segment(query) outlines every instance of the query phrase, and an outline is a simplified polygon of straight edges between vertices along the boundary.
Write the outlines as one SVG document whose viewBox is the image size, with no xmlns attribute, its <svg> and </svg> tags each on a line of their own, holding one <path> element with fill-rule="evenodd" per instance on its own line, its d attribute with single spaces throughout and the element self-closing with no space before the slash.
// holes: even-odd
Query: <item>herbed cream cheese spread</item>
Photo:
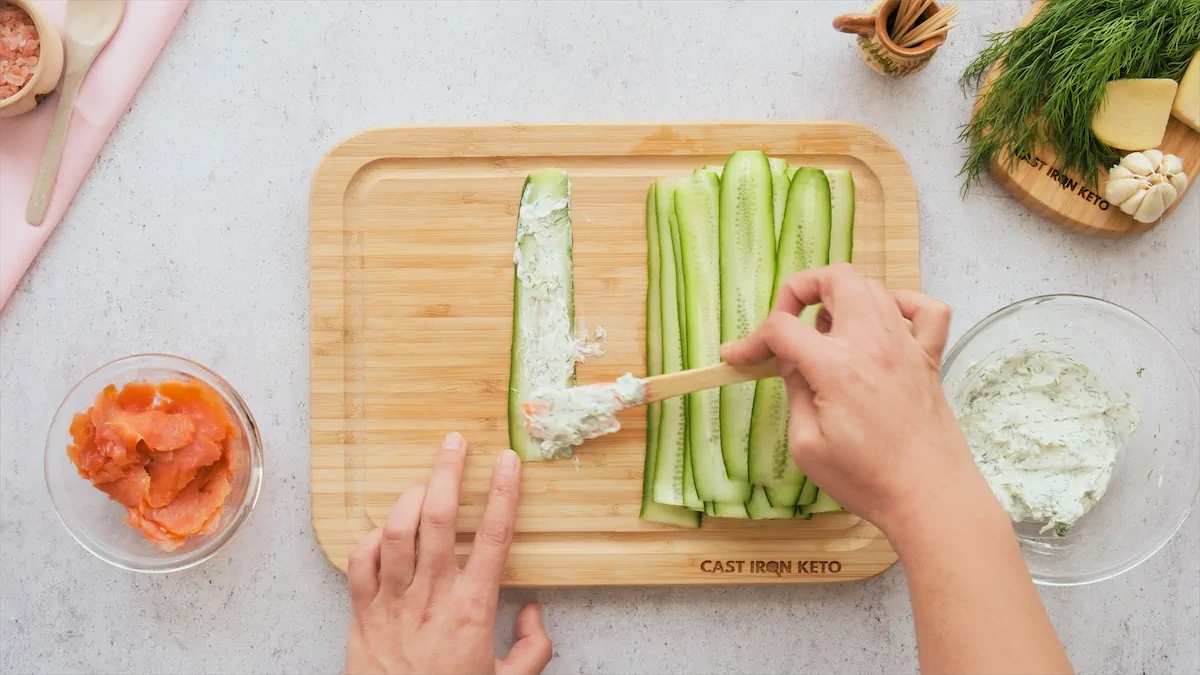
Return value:
<svg viewBox="0 0 1200 675">
<path fill-rule="evenodd" d="M 1099 378 L 1081 362 L 1064 353 L 1041 349 L 1025 349 L 981 366 L 956 413 L 980 469 L 1013 522 L 1045 522 L 1042 532 L 1053 529 L 1061 537 L 1102 498 L 1109 484 L 1126 432 L 1136 427 L 1136 414 L 1127 403 L 1115 403 Z"/>
<path fill-rule="evenodd" d="M 582 386 L 568 389 L 547 388 L 535 391 L 532 398 L 535 403 L 526 408 L 526 420 L 532 436 L 541 439 L 543 446 L 550 444 L 555 447 L 573 447 L 589 439 L 615 432 L 621 428 L 615 414 L 627 407 L 640 404 L 645 399 L 646 391 L 644 382 L 630 374 L 625 374 L 614 383 Z"/>
</svg>

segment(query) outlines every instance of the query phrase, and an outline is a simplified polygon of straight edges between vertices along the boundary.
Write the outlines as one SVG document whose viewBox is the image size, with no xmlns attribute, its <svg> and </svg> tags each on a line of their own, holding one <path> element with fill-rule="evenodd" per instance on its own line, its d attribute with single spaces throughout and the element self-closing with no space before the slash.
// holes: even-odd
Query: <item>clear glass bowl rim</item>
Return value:
<svg viewBox="0 0 1200 675">
<path fill-rule="evenodd" d="M 233 540 L 255 508 L 261 491 L 264 458 L 258 425 L 249 407 L 235 388 L 212 369 L 188 358 L 166 353 L 137 353 L 114 359 L 95 368 L 79 379 L 62 398 L 51 419 L 47 434 L 43 463 L 45 485 L 57 518 L 74 540 L 95 557 L 115 567 L 128 571 L 153 574 L 163 574 L 192 568 L 210 559 Z M 187 374 L 189 370 L 198 371 L 218 384 L 218 393 L 247 420 L 246 436 L 250 455 L 250 474 L 246 492 L 233 517 L 213 539 L 173 564 L 148 566 L 131 565 L 112 558 L 93 545 L 87 536 L 80 533 L 63 516 L 60 505 L 55 498 L 56 489 L 52 485 L 50 454 L 53 450 L 55 422 L 59 420 L 67 403 L 84 384 L 106 371 L 129 366 L 136 362 L 150 360 L 152 366 L 175 370 Z"/>
</svg>

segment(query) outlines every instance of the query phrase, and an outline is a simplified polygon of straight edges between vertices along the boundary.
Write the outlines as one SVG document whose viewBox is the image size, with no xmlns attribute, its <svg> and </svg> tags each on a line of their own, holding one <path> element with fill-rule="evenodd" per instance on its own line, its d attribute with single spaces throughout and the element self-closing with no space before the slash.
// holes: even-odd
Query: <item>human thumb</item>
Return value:
<svg viewBox="0 0 1200 675">
<path fill-rule="evenodd" d="M 497 675 L 539 675 L 552 658 L 552 645 L 550 639 L 543 626 L 540 607 L 535 602 L 525 606 L 516 617 L 515 632 L 516 642 L 504 658 L 497 661 L 496 669 Z"/>
</svg>

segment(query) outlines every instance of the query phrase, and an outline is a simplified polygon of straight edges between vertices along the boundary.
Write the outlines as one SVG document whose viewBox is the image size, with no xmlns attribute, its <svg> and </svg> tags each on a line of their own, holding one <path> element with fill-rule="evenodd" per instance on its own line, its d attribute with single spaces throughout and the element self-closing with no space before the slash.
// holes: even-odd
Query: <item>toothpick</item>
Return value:
<svg viewBox="0 0 1200 675">
<path fill-rule="evenodd" d="M 909 31 L 908 35 L 910 36 L 917 32 L 928 29 L 934 30 L 943 26 L 948 23 L 950 19 L 954 18 L 957 14 L 958 8 L 954 5 L 948 5 L 920 23 L 918 26 Z"/>
<path fill-rule="evenodd" d="M 924 4 L 925 0 L 902 0 L 895 19 L 891 35 L 894 41 L 903 36 L 903 35 L 918 15 L 916 11 L 918 7 Z"/>
<path fill-rule="evenodd" d="M 914 3 L 920 0 L 900 0 L 892 23 L 892 27 L 890 33 L 893 39 L 898 35 L 900 26 L 904 23 L 912 9 Z"/>
<path fill-rule="evenodd" d="M 935 30 L 925 32 L 907 40 L 899 46 L 909 48 L 940 35 L 945 35 L 951 29 L 960 25 L 956 23 L 952 23 Z"/>
<path fill-rule="evenodd" d="M 933 0 L 920 0 L 919 7 L 916 0 L 912 0 L 910 7 L 914 8 L 909 14 L 904 17 L 903 22 L 897 23 L 893 32 L 893 41 L 904 39 L 906 33 L 911 29 Z"/>
<path fill-rule="evenodd" d="M 912 14 L 917 5 L 922 0 L 901 0 L 900 4 L 898 8 L 893 26 L 894 31 L 899 29 L 909 18 Z"/>
<path fill-rule="evenodd" d="M 923 22 L 916 28 L 908 32 L 902 39 L 904 43 L 913 44 L 926 40 L 942 28 L 946 26 L 950 20 L 957 15 L 957 6 L 950 5 Z"/>
<path fill-rule="evenodd" d="M 906 22 L 905 30 L 910 30 L 918 22 L 928 6 L 932 4 L 933 0 L 912 0 L 909 11 L 905 18 Z"/>
<path fill-rule="evenodd" d="M 903 39 L 910 40 L 915 36 L 922 33 L 939 29 L 948 23 L 956 14 L 957 10 L 953 5 L 940 11 L 928 19 L 906 33 Z"/>
</svg>

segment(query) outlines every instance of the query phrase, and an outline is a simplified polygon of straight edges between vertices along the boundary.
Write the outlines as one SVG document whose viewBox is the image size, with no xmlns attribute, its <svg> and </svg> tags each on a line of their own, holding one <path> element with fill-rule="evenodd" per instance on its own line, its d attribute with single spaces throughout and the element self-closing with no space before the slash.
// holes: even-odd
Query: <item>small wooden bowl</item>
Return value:
<svg viewBox="0 0 1200 675">
<path fill-rule="evenodd" d="M 0 100 L 0 118 L 15 116 L 33 109 L 57 87 L 62 75 L 64 63 L 64 51 L 62 39 L 57 26 L 34 3 L 27 0 L 7 0 L 27 13 L 33 21 L 39 35 L 39 59 L 31 78 L 16 94 Z"/>
</svg>

